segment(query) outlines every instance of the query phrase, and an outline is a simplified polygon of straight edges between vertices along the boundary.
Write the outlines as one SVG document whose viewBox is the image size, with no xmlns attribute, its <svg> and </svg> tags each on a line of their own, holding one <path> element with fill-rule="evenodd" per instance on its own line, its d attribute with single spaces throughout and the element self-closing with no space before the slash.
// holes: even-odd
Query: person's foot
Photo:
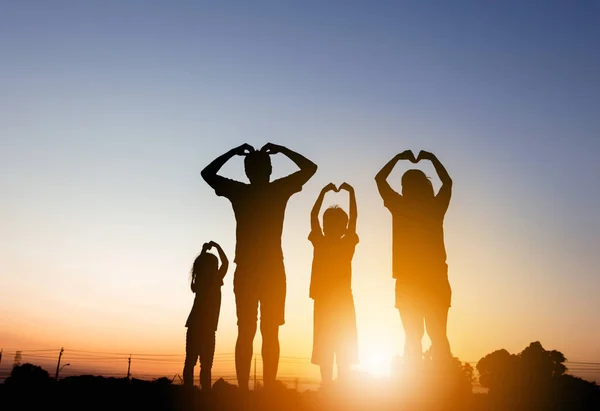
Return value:
<svg viewBox="0 0 600 411">
<path fill-rule="evenodd" d="M 210 392 L 212 389 L 212 382 L 213 381 L 209 380 L 201 383 L 201 390 L 204 392 Z"/>
</svg>

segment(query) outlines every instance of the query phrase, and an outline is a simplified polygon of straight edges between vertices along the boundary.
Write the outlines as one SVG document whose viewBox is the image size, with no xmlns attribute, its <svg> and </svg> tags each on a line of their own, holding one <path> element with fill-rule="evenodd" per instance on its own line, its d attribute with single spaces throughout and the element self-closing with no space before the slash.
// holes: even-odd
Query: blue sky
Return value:
<svg viewBox="0 0 600 411">
<path fill-rule="evenodd" d="M 293 342 L 311 331 L 308 285 L 311 250 L 308 241 L 308 213 L 322 185 L 347 181 L 357 188 L 360 242 L 354 262 L 354 285 L 360 332 L 389 339 L 389 352 L 401 351 L 403 332 L 394 306 L 390 267 L 390 219 L 377 194 L 373 176 L 390 157 L 405 149 L 433 151 L 447 167 L 456 184 L 445 227 L 454 300 L 449 319 L 449 335 L 454 351 L 467 361 L 503 347 L 517 353 L 534 339 L 583 360 L 600 360 L 600 326 L 597 301 L 600 234 L 600 51 L 600 4 L 592 1 L 502 2 L 464 1 L 451 2 L 220 2 L 164 1 L 44 2 L 20 1 L 0 4 L 0 187 L 2 191 L 0 245 L 2 287 L 0 298 L 3 325 L 48 323 L 70 335 L 75 330 L 102 330 L 105 342 L 129 348 L 145 335 L 165 350 L 181 346 L 183 325 L 192 300 L 186 285 L 188 269 L 202 243 L 214 238 L 233 256 L 234 220 L 228 201 L 217 197 L 200 178 L 199 171 L 215 157 L 244 141 L 259 147 L 269 141 L 297 150 L 320 165 L 317 174 L 289 204 L 283 241 L 289 283 L 287 328 L 282 331 L 282 351 L 309 356 L 310 342 Z M 221 340 L 230 346 L 236 332 L 230 274 L 224 288 Z M 3 336 L 8 340 L 44 344 L 25 327 L 20 335 Z M 240 161 L 234 159 L 222 172 L 244 180 Z M 275 174 L 282 175 L 294 169 L 287 161 L 275 158 Z M 84 345 L 81 335 L 69 337 L 73 344 Z M 360 352 L 377 349 L 368 340 Z M 391 175 L 398 186 L 401 170 Z"/>
</svg>

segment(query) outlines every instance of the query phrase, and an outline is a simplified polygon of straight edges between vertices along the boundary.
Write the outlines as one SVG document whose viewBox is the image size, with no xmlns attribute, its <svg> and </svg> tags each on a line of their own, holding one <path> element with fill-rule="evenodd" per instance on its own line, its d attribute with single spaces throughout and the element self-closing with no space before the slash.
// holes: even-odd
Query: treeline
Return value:
<svg viewBox="0 0 600 411">
<path fill-rule="evenodd" d="M 149 411 L 226 410 L 275 410 L 298 411 L 353 410 L 441 410 L 498 411 L 502 410 L 593 411 L 600 410 L 600 385 L 568 374 L 564 355 L 558 351 L 546 351 L 539 342 L 534 342 L 517 354 L 511 354 L 505 350 L 498 350 L 483 357 L 477 364 L 480 385 L 489 390 L 487 394 L 472 393 L 473 368 L 457 359 L 451 364 L 437 364 L 426 358 L 421 369 L 402 373 L 398 381 L 388 383 L 372 380 L 362 379 L 350 382 L 348 386 L 338 386 L 326 391 L 311 391 L 299 392 L 281 386 L 270 391 L 240 392 L 237 387 L 222 380 L 217 381 L 210 393 L 187 389 L 165 377 L 153 381 L 85 375 L 68 377 L 55 381 L 47 371 L 36 365 L 26 364 L 14 367 L 10 375 L 0 387 L 0 408 L 4 410 L 38 410 L 49 409 L 72 410 L 139 410 Z"/>
</svg>

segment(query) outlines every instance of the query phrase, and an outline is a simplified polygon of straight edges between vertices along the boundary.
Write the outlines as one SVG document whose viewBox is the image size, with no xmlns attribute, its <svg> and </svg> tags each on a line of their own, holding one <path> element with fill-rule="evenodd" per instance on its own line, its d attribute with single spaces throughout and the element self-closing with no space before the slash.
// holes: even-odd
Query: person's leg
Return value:
<svg viewBox="0 0 600 411">
<path fill-rule="evenodd" d="M 449 307 L 444 305 L 432 305 L 433 306 L 427 308 L 425 312 L 425 321 L 427 332 L 431 341 L 431 352 L 433 360 L 440 361 L 451 359 L 452 357 L 450 346 L 447 336 L 447 320 Z"/>
<path fill-rule="evenodd" d="M 401 319 L 405 334 L 405 342 L 404 357 L 407 362 L 413 364 L 419 364 L 422 358 L 422 340 L 424 333 L 424 316 L 419 308 L 416 304 L 404 303 L 399 309 Z"/>
<path fill-rule="evenodd" d="M 313 348 L 311 362 L 320 366 L 321 381 L 322 386 L 329 386 L 333 380 L 333 374 L 334 352 L 330 337 L 331 332 L 327 309 L 327 302 L 317 298 L 314 302 Z"/>
<path fill-rule="evenodd" d="M 216 331 L 207 330 L 202 336 L 202 342 L 200 352 L 200 382 L 203 391 L 209 391 L 212 386 L 212 368 L 214 356 Z"/>
<path fill-rule="evenodd" d="M 320 371 L 322 383 L 323 386 L 329 386 L 333 381 L 333 371 L 334 361 L 335 355 L 333 346 L 329 340 L 327 335 L 324 332 L 321 336 L 320 345 L 318 348 L 318 363 L 320 367 Z"/>
<path fill-rule="evenodd" d="M 192 328 L 188 328 L 186 332 L 186 353 L 183 372 L 183 379 L 184 385 L 190 387 L 194 385 L 193 376 L 194 370 L 198 357 L 199 353 L 197 348 L 198 344 L 197 332 Z"/>
<path fill-rule="evenodd" d="M 253 342 L 257 327 L 257 322 L 247 324 L 238 324 L 238 337 L 236 342 L 235 351 L 236 373 L 239 387 L 243 390 L 249 390 L 249 385 L 248 387 L 252 359 L 253 351 Z"/>
<path fill-rule="evenodd" d="M 249 388 L 249 381 L 253 350 L 253 342 L 257 328 L 258 300 L 255 290 L 255 285 L 244 280 L 248 277 L 245 272 L 240 273 L 239 265 L 234 275 L 234 291 L 236 303 L 237 320 L 238 328 L 238 335 L 235 348 L 235 358 L 236 372 L 239 389 L 247 391 Z"/>
<path fill-rule="evenodd" d="M 421 309 L 421 305 L 418 300 L 417 291 L 414 286 L 410 286 L 401 282 L 396 279 L 395 294 L 396 309 L 398 308 L 402 324 L 405 333 L 404 362 L 420 364 L 422 357 L 422 338 L 424 334 L 424 316 Z"/>
<path fill-rule="evenodd" d="M 337 372 L 337 379 L 344 383 L 350 381 L 351 367 L 350 364 L 338 362 L 336 358 Z"/>
<path fill-rule="evenodd" d="M 280 348 L 278 336 L 279 326 L 269 322 L 265 322 L 261 320 L 262 347 L 263 373 L 265 387 L 271 387 L 274 383 L 276 379 L 280 354 Z"/>
<path fill-rule="evenodd" d="M 286 281 L 283 261 L 276 261 L 268 264 L 264 273 L 263 282 L 261 283 L 259 292 L 260 298 L 261 322 L 260 326 L 262 337 L 262 348 L 263 372 L 264 384 L 266 388 L 272 387 L 276 380 L 280 355 L 279 332 L 279 327 L 285 323 L 285 313 Z"/>
<path fill-rule="evenodd" d="M 358 363 L 358 342 L 355 307 L 352 293 L 339 296 L 334 309 L 335 316 L 332 320 L 332 324 L 331 328 L 334 333 L 334 347 L 337 369 L 337 379 L 344 383 L 349 382 L 351 375 L 351 366 Z"/>
<path fill-rule="evenodd" d="M 322 384 L 322 386 L 330 386 L 333 380 L 333 358 L 329 361 L 324 360 L 322 364 L 320 366 L 320 372 Z"/>
</svg>

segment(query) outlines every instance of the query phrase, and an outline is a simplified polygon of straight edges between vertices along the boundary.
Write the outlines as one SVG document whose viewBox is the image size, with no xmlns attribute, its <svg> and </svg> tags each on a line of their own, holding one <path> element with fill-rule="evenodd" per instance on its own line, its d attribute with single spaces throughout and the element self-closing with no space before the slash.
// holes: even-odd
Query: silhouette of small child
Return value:
<svg viewBox="0 0 600 411">
<path fill-rule="evenodd" d="M 192 270 L 191 289 L 195 294 L 194 304 L 185 325 L 187 329 L 186 338 L 186 355 L 183 373 L 183 378 L 185 386 L 193 386 L 193 371 L 199 356 L 200 359 L 200 383 L 203 390 L 210 390 L 212 377 L 211 373 L 215 348 L 215 338 L 220 311 L 221 299 L 221 287 L 228 268 L 228 259 L 219 244 L 212 241 L 204 244 L 201 252 L 194 262 Z M 213 247 L 217 250 L 222 264 L 219 268 L 217 256 L 207 252 Z"/>
<path fill-rule="evenodd" d="M 339 377 L 343 380 L 348 378 L 351 365 L 358 363 L 357 331 L 355 309 L 351 286 L 352 269 L 351 264 L 355 249 L 359 239 L 356 233 L 357 210 L 354 189 L 345 182 L 338 189 L 331 183 L 323 188 L 311 212 L 311 232 L 308 238 L 314 246 L 310 291 L 310 296 L 314 301 L 314 322 L 312 363 L 320 366 L 322 382 L 325 386 L 332 381 L 334 355 Z M 338 191 L 342 189 L 347 190 L 350 196 L 350 219 L 342 209 L 335 206 L 327 209 L 323 215 L 323 232 L 319 222 L 319 214 L 325 194 L 329 191 Z"/>
</svg>

